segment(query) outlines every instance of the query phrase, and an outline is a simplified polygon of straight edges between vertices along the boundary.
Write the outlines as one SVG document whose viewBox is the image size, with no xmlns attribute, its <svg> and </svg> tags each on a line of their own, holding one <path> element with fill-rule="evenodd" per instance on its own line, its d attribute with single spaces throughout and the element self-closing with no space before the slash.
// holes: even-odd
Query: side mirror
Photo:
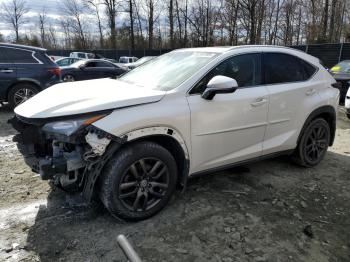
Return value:
<svg viewBox="0 0 350 262">
<path fill-rule="evenodd" d="M 238 87 L 237 81 L 234 79 L 225 76 L 219 75 L 212 78 L 207 85 L 207 86 L 201 97 L 204 99 L 208 100 L 212 100 L 216 94 L 223 93 L 233 93 Z"/>
</svg>

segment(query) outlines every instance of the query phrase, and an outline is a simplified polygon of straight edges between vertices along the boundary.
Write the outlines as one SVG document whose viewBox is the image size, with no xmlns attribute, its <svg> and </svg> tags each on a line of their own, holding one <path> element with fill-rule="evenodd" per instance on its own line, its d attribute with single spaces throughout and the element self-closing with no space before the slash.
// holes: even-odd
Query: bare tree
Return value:
<svg viewBox="0 0 350 262">
<path fill-rule="evenodd" d="M 117 13 L 118 1 L 119 0 L 103 0 L 103 2 L 106 7 L 106 14 L 108 19 L 108 23 L 110 28 L 110 36 L 112 48 L 116 49 L 116 21 L 115 21 Z"/>
<path fill-rule="evenodd" d="M 134 26 L 134 1 L 132 0 L 128 0 L 129 10 L 128 10 L 130 21 L 130 39 L 131 49 L 135 49 L 135 43 Z"/>
<path fill-rule="evenodd" d="M 25 18 L 24 16 L 28 13 L 30 9 L 28 8 L 25 0 L 11 0 L 10 2 L 2 4 L 2 9 L 4 10 L 4 14 L 3 15 L 5 20 L 12 25 L 13 29 L 15 32 L 16 38 L 16 42 L 19 42 L 19 30 L 21 25 L 25 24 Z"/>
<path fill-rule="evenodd" d="M 147 18 L 148 38 L 148 48 L 151 49 L 153 48 L 154 32 L 155 14 L 154 16 L 155 0 L 145 0 L 144 3 L 144 9 L 146 13 Z"/>
<path fill-rule="evenodd" d="M 46 23 L 47 17 L 45 8 L 44 7 L 41 13 L 40 13 L 38 18 L 39 18 L 40 37 L 41 42 L 41 46 L 44 47 L 45 47 L 46 43 L 46 30 L 45 32 L 46 27 Z"/>
<path fill-rule="evenodd" d="M 102 49 L 104 46 L 104 42 L 103 31 L 101 19 L 100 10 L 99 8 L 102 3 L 101 4 L 101 0 L 87 0 L 86 2 L 87 6 L 92 8 L 94 10 L 97 21 L 98 28 L 99 34 L 99 44 Z"/>
<path fill-rule="evenodd" d="M 256 34 L 257 18 L 256 20 L 257 12 L 257 5 L 259 1 L 260 0 L 241 0 L 240 3 L 241 5 L 244 18 L 244 24 L 246 25 L 246 29 L 248 33 L 249 37 L 249 43 L 251 44 L 255 44 L 256 42 Z"/>
<path fill-rule="evenodd" d="M 173 0 L 169 0 L 169 7 L 168 5 L 169 15 L 168 17 L 169 21 L 169 30 L 170 42 L 170 46 L 173 50 L 175 44 L 174 41 L 175 40 L 174 37 L 174 2 Z"/>
<path fill-rule="evenodd" d="M 64 0 L 63 2 L 63 6 L 64 14 L 68 16 L 69 26 L 72 28 L 75 35 L 76 40 L 76 46 L 80 48 L 87 49 L 88 47 L 87 34 L 85 31 L 85 22 L 83 16 L 85 9 L 85 7 L 82 2 L 81 2 L 77 0 Z"/>
</svg>

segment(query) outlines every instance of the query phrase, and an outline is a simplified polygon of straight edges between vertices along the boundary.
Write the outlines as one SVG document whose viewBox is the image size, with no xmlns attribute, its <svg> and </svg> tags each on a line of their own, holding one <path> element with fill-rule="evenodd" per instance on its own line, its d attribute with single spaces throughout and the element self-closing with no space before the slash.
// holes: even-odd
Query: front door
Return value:
<svg viewBox="0 0 350 262">
<path fill-rule="evenodd" d="M 191 134 L 192 150 L 191 173 L 194 173 L 210 169 L 261 156 L 262 152 L 262 145 L 267 124 L 267 117 L 269 97 L 267 90 L 264 86 L 261 86 L 261 54 L 245 54 L 232 57 L 222 62 L 208 73 L 191 91 L 187 98 L 191 112 Z M 234 93 L 226 94 L 217 94 L 210 102 L 200 97 L 210 79 L 217 75 L 223 75 L 235 79 L 240 87 Z"/>
</svg>

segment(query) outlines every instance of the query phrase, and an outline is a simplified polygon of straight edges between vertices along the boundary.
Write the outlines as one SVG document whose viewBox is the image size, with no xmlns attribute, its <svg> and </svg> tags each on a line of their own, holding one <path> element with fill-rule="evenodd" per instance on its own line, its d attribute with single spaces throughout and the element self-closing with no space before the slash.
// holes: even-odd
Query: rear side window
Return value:
<svg viewBox="0 0 350 262">
<path fill-rule="evenodd" d="M 189 93 L 192 94 L 203 93 L 209 81 L 214 77 L 220 75 L 232 78 L 237 81 L 239 87 L 249 87 L 254 86 L 261 85 L 261 63 L 260 54 L 256 54 L 251 54 L 239 55 L 229 58 L 218 65 L 207 74 Z"/>
<path fill-rule="evenodd" d="M 38 60 L 33 57 L 33 51 L 26 50 L 14 48 L 10 48 L 4 47 L 5 52 L 8 62 L 12 63 L 21 64 L 37 64 L 39 63 Z"/>
<path fill-rule="evenodd" d="M 106 62 L 98 61 L 100 62 L 96 62 L 96 67 L 113 67 L 113 65 L 112 65 L 107 62 Z"/>
<path fill-rule="evenodd" d="M 291 55 L 279 53 L 264 53 L 264 64 L 265 80 L 265 84 L 289 83 L 292 82 L 306 81 L 312 77 L 316 71 L 316 68 L 305 61 L 297 57 Z"/>
</svg>

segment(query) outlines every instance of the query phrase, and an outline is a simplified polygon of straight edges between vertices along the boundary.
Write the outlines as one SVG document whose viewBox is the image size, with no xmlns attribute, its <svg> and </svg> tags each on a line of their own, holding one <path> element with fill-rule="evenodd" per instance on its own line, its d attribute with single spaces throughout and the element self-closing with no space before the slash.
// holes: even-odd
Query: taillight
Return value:
<svg viewBox="0 0 350 262">
<path fill-rule="evenodd" d="M 57 76 L 60 76 L 61 72 L 61 69 L 58 67 L 54 68 L 51 68 L 47 70 Z"/>
</svg>

